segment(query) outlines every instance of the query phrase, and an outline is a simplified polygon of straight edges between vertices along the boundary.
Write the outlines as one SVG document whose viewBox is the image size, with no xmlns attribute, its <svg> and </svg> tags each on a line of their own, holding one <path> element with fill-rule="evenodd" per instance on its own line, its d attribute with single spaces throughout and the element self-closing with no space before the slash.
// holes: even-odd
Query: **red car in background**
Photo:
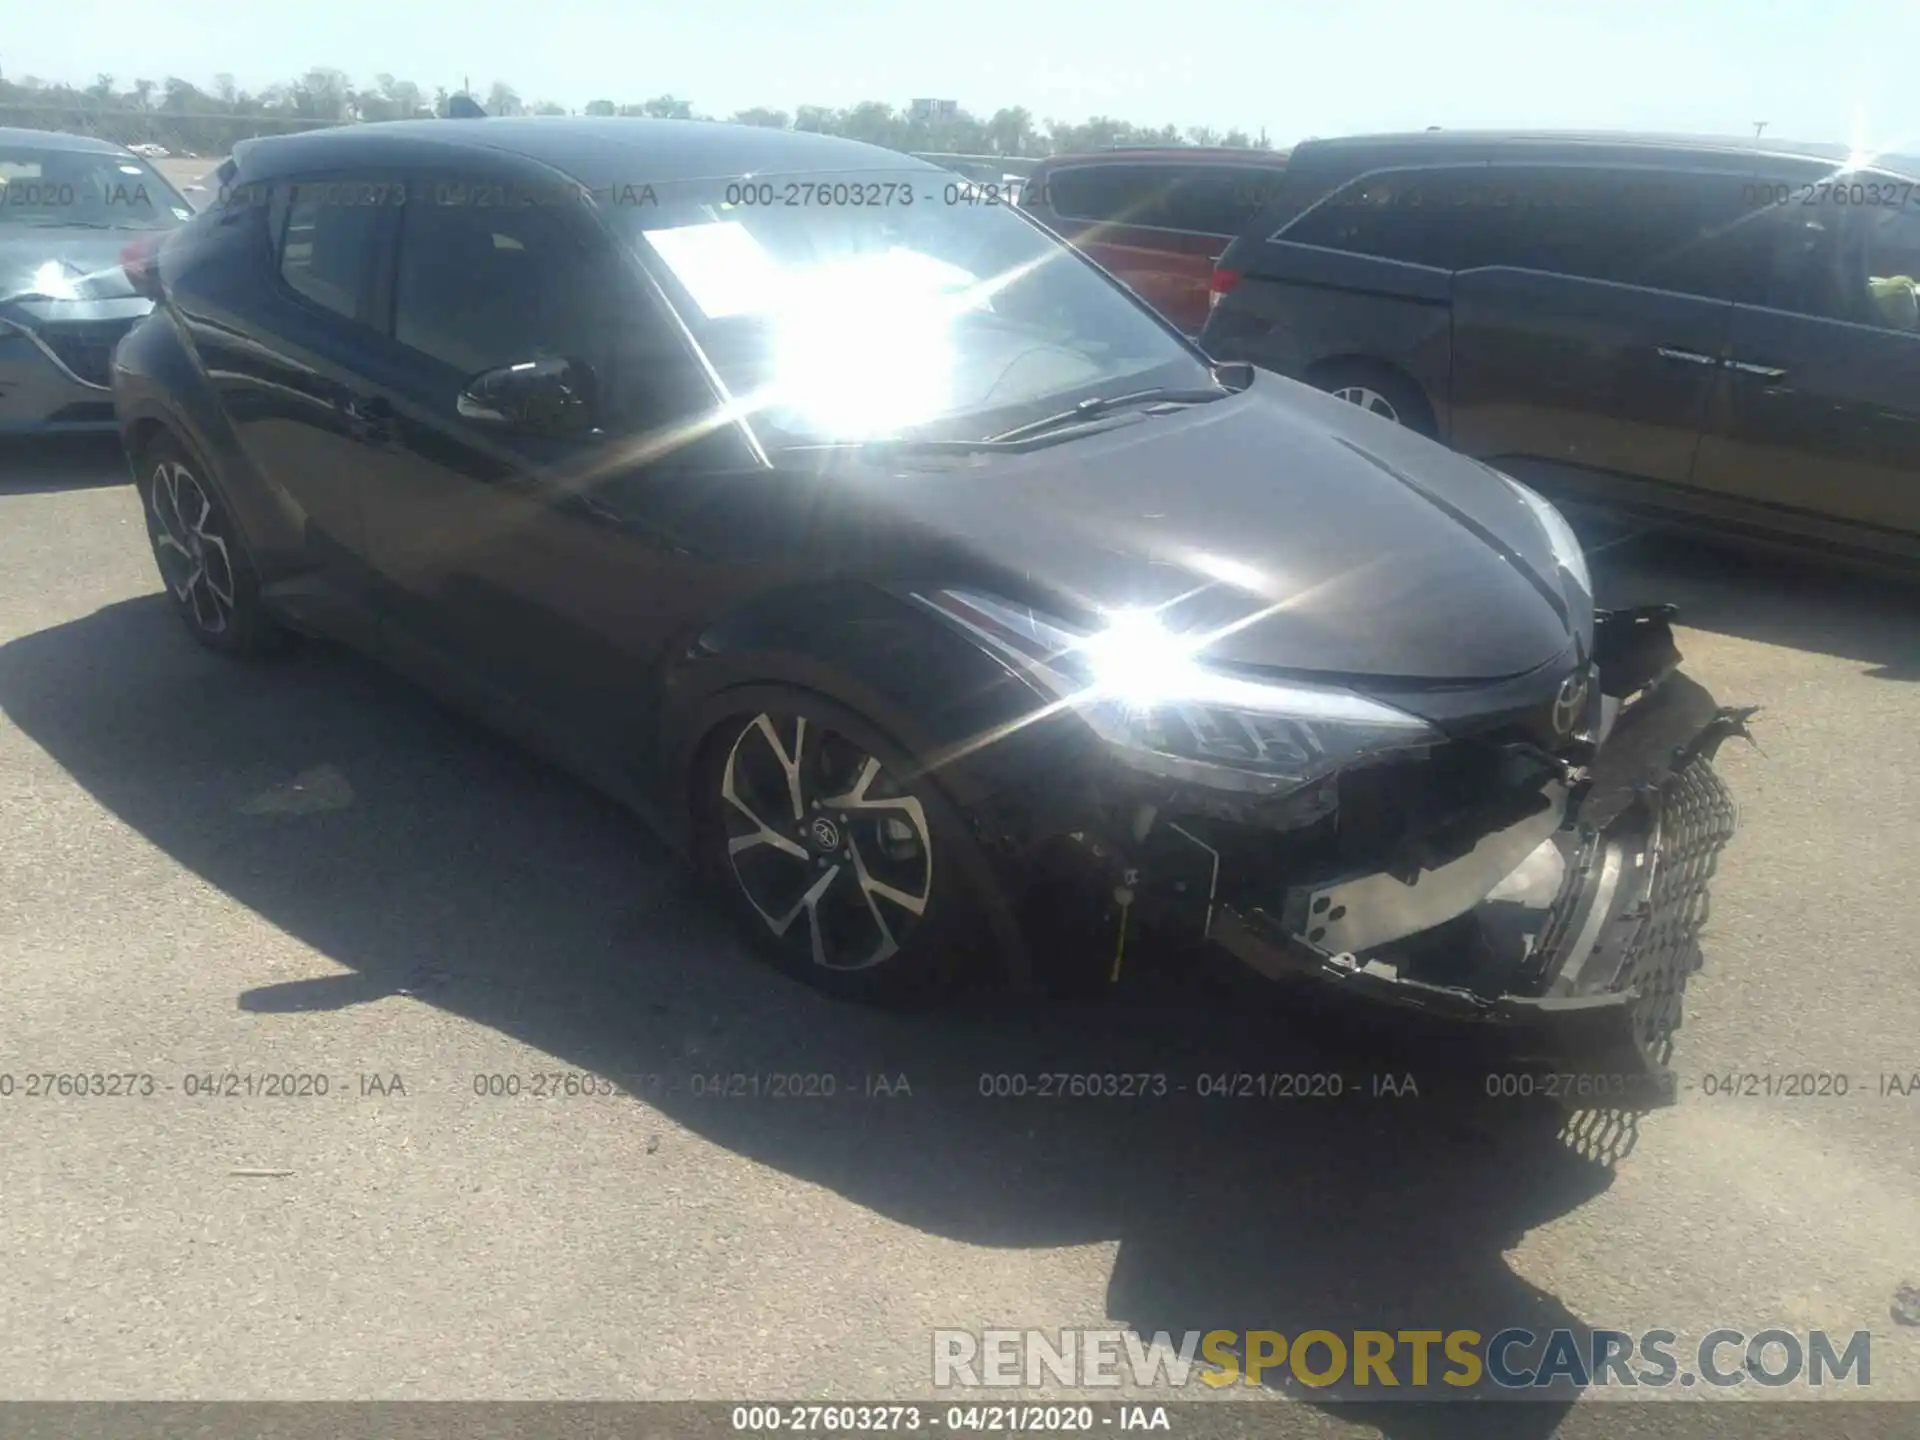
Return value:
<svg viewBox="0 0 1920 1440">
<path fill-rule="evenodd" d="M 1039 164 L 1021 189 L 1020 206 L 1120 279 L 1185 332 L 1196 335 L 1207 321 L 1213 262 L 1270 201 L 1286 163 L 1287 151 L 1184 147 L 1137 148 L 1050 157 Z"/>
</svg>

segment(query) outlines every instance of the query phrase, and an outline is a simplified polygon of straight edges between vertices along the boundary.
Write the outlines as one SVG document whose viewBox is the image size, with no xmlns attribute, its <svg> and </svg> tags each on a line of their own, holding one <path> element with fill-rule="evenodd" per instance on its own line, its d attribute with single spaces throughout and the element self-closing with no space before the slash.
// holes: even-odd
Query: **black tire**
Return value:
<svg viewBox="0 0 1920 1440">
<path fill-rule="evenodd" d="M 1316 387 L 1361 406 L 1373 414 L 1430 438 L 1437 436 L 1437 426 L 1431 405 L 1418 386 L 1401 373 L 1386 366 L 1368 362 L 1338 362 L 1314 373 L 1311 378 Z"/>
<path fill-rule="evenodd" d="M 693 835 L 700 869 L 751 945 L 787 975 L 831 995 L 868 1004 L 921 1006 L 948 998 L 963 980 L 981 979 L 993 952 L 988 907 L 1001 904 L 989 861 L 955 806 L 891 739 L 858 715 L 806 692 L 779 689 L 755 693 L 752 712 L 734 715 L 710 731 L 691 781 Z"/>
<path fill-rule="evenodd" d="M 265 612 L 260 597 L 257 571 L 239 530 L 222 498 L 205 476 L 204 467 L 172 436 L 162 432 L 145 441 L 130 458 L 153 552 L 170 603 L 196 641 L 218 652 L 238 658 L 253 658 L 279 649 L 286 636 Z"/>
</svg>

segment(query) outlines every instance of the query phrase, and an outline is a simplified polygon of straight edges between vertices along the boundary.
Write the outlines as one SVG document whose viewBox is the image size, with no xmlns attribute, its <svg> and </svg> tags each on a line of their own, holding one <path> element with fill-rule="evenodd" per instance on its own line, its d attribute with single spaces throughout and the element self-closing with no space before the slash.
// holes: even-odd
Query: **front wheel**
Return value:
<svg viewBox="0 0 1920 1440">
<path fill-rule="evenodd" d="M 1431 438 L 1438 432 L 1431 407 L 1419 387 L 1402 375 L 1383 366 L 1363 363 L 1341 363 L 1312 376 L 1315 384 L 1332 395 L 1373 415 Z"/>
<path fill-rule="evenodd" d="M 256 573 L 236 525 L 219 496 L 181 445 L 164 434 L 146 443 L 132 459 L 138 493 L 143 506 L 151 547 L 172 605 L 196 640 L 212 649 L 237 656 L 253 656 L 276 648 L 282 636 L 262 607 Z"/>
<path fill-rule="evenodd" d="M 859 717 L 798 692 L 723 723 L 710 737 L 691 797 L 703 866 L 758 949 L 786 973 L 828 993 L 870 1002 L 932 999 L 946 994 L 988 943 L 982 894 L 991 884 L 984 855 L 958 812 L 908 756 Z"/>
</svg>

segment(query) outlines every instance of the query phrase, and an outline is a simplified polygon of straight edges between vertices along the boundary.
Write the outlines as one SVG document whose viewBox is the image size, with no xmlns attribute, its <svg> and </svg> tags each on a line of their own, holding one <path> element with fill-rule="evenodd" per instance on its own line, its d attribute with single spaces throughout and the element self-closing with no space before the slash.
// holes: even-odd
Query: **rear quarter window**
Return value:
<svg viewBox="0 0 1920 1440">
<path fill-rule="evenodd" d="M 1175 228 L 1206 234 L 1236 238 L 1276 201 L 1284 171 L 1279 168 L 1194 167 L 1177 181 L 1163 207 Z"/>
<path fill-rule="evenodd" d="M 1275 202 L 1285 170 L 1278 166 L 1199 165 L 1157 162 L 1137 164 L 1098 164 L 1069 167 L 1049 175 L 1036 188 L 1038 203 L 1062 219 L 1235 238 Z"/>
<path fill-rule="evenodd" d="M 1057 217 L 1076 221 L 1169 229 L 1168 199 L 1181 171 L 1175 166 L 1094 164 L 1066 167 L 1045 177 L 1040 202 Z"/>
<path fill-rule="evenodd" d="M 358 320 L 381 226 L 385 198 L 393 193 L 390 186 L 353 177 L 302 178 L 275 189 L 273 205 L 276 266 L 284 286 L 311 304 L 350 320 Z"/>
<path fill-rule="evenodd" d="M 1458 269 L 1476 208 L 1484 204 L 1486 166 L 1463 166 L 1377 172 L 1343 185 L 1296 217 L 1275 239 L 1444 269 Z"/>
</svg>

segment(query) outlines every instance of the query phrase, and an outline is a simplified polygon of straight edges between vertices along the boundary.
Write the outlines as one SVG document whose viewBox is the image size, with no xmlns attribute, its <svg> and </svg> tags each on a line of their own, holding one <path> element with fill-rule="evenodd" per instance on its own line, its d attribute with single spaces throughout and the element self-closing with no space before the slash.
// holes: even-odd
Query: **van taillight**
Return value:
<svg viewBox="0 0 1920 1440">
<path fill-rule="evenodd" d="M 159 252 L 164 235 L 154 234 L 139 237 L 123 248 L 120 254 L 120 265 L 130 284 L 137 294 L 156 301 L 161 298 L 160 286 L 157 265 Z"/>
<path fill-rule="evenodd" d="M 1209 310 L 1217 307 L 1223 297 L 1232 291 L 1242 279 L 1241 273 L 1215 267 L 1212 273 L 1209 296 Z"/>
</svg>

